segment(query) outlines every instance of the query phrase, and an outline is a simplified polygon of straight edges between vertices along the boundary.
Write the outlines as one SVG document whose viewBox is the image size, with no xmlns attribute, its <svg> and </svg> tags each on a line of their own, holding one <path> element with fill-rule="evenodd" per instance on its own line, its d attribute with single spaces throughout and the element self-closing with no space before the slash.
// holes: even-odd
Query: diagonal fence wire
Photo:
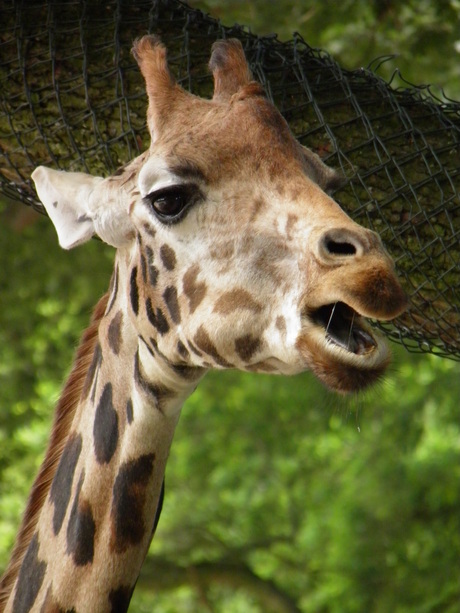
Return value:
<svg viewBox="0 0 460 613">
<path fill-rule="evenodd" d="M 436 99 L 426 87 L 393 88 L 370 69 L 346 72 L 326 52 L 309 47 L 299 35 L 284 44 L 275 37 L 256 37 L 240 26 L 228 27 L 177 0 L 41 0 L 5 0 L 0 11 L 0 194 L 24 202 L 43 212 L 29 176 L 37 164 L 107 175 L 149 146 L 145 123 L 146 101 L 143 82 L 130 52 L 133 39 L 149 31 L 159 34 L 168 48 L 169 62 L 179 82 L 193 93 L 209 96 L 213 87 L 207 64 L 211 45 L 216 39 L 234 37 L 241 39 L 254 75 L 284 115 L 297 138 L 349 178 L 347 184 L 334 196 L 355 220 L 377 231 L 394 259 L 411 301 L 411 310 L 390 324 L 378 324 L 387 336 L 414 351 L 425 351 L 460 360 L 460 102 Z"/>
</svg>

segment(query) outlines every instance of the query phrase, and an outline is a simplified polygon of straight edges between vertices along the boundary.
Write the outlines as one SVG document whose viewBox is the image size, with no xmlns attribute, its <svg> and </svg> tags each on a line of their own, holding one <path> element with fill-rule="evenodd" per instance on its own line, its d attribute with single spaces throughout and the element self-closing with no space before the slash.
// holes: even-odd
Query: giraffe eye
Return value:
<svg viewBox="0 0 460 613">
<path fill-rule="evenodd" d="M 146 201 L 158 219 L 164 223 L 171 224 L 176 223 L 182 219 L 190 206 L 196 202 L 199 192 L 196 185 L 185 184 L 183 185 L 172 185 L 151 193 L 146 196 Z"/>
</svg>

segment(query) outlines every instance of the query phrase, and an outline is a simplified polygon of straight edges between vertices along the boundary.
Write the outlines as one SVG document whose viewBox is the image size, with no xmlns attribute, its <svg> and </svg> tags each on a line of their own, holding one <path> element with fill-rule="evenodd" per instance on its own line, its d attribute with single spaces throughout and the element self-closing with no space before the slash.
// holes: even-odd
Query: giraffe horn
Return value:
<svg viewBox="0 0 460 613">
<path fill-rule="evenodd" d="M 153 141 L 161 130 L 176 103 L 188 94 L 175 82 L 167 63 L 167 50 L 158 37 L 153 35 L 146 35 L 134 42 L 132 52 L 138 64 L 145 81 L 149 103 L 147 115 L 148 124 L 151 135 Z"/>
<path fill-rule="evenodd" d="M 315 183 L 324 191 L 329 194 L 345 186 L 348 181 L 346 177 L 342 175 L 332 168 L 326 165 L 316 153 L 302 146 L 302 150 L 306 172 Z"/>
<path fill-rule="evenodd" d="M 212 47 L 212 51 L 209 66 L 213 74 L 214 82 L 214 100 L 227 100 L 240 89 L 251 82 L 252 76 L 244 54 L 243 48 L 240 41 L 236 39 L 229 39 L 215 42 Z"/>
</svg>

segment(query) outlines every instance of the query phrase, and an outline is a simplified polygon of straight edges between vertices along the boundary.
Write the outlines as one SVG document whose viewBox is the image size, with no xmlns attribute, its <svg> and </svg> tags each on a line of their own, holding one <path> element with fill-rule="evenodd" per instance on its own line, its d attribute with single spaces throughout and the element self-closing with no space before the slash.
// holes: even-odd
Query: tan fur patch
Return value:
<svg viewBox="0 0 460 613">
<path fill-rule="evenodd" d="M 293 214 L 288 214 L 286 225 L 286 233 L 288 240 L 292 240 L 292 232 L 295 225 L 297 223 L 299 219 L 297 215 Z"/>
<path fill-rule="evenodd" d="M 254 313 L 260 313 L 262 310 L 262 306 L 252 297 L 250 293 L 243 289 L 238 288 L 233 290 L 226 292 L 219 297 L 214 307 L 213 312 L 227 315 L 238 310 L 248 310 Z"/>
<path fill-rule="evenodd" d="M 194 337 L 194 341 L 198 348 L 208 355 L 212 357 L 217 364 L 224 367 L 231 367 L 232 365 L 220 355 L 215 346 L 212 342 L 208 334 L 203 326 L 200 327 Z"/>
<path fill-rule="evenodd" d="M 225 241 L 211 248 L 210 253 L 211 258 L 217 260 L 229 260 L 233 256 L 235 249 L 234 241 Z"/>
<path fill-rule="evenodd" d="M 174 250 L 166 244 L 163 244 L 160 250 L 160 256 L 164 266 L 167 270 L 171 271 L 175 268 L 176 264 L 176 258 Z"/>
<path fill-rule="evenodd" d="M 285 333 L 286 333 L 286 322 L 284 317 L 282 316 L 278 316 L 275 323 L 276 327 L 280 332 Z"/>
<path fill-rule="evenodd" d="M 64 610 L 55 599 L 53 595 L 51 587 L 48 590 L 46 597 L 41 609 L 40 613 L 62 613 Z"/>
<path fill-rule="evenodd" d="M 206 295 L 207 288 L 205 282 L 197 282 L 197 278 L 200 272 L 200 267 L 195 264 L 187 270 L 183 278 L 183 290 L 189 301 L 189 305 L 190 313 L 193 313 Z"/>
<path fill-rule="evenodd" d="M 265 201 L 261 198 L 257 196 L 252 204 L 252 207 L 250 219 L 250 222 L 254 222 L 254 221 L 263 210 L 264 209 L 266 205 Z"/>
</svg>

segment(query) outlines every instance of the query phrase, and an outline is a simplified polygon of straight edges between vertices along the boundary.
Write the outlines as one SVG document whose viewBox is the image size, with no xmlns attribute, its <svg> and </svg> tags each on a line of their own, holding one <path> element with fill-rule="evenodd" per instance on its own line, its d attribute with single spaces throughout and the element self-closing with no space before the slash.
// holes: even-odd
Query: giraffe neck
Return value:
<svg viewBox="0 0 460 613">
<path fill-rule="evenodd" d="M 105 313 L 100 321 L 90 367 L 87 371 L 73 420 L 65 440 L 54 477 L 41 510 L 10 599 L 11 610 L 28 610 L 121 611 L 126 610 L 159 517 L 165 466 L 182 405 L 195 388 L 204 370 L 174 366 L 155 351 L 156 341 L 151 335 L 147 341 L 139 335 L 132 320 L 127 316 L 126 293 L 117 289 L 129 282 L 127 267 L 120 261 Z"/>
</svg>

